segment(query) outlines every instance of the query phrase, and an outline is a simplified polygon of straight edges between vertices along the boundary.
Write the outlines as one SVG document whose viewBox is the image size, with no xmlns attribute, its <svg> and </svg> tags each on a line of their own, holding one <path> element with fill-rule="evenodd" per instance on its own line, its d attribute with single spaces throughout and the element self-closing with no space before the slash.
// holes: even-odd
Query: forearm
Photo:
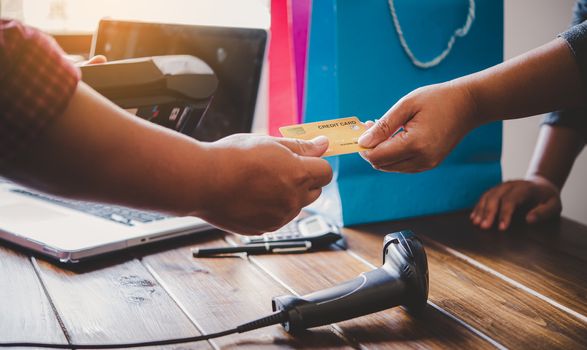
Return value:
<svg viewBox="0 0 587 350">
<path fill-rule="evenodd" d="M 530 178 L 538 176 L 545 178 L 561 190 L 572 168 L 574 162 L 584 145 L 584 139 L 581 134 L 571 128 L 542 125 L 539 136 L 529 168 L 526 176 Z"/>
<path fill-rule="evenodd" d="M 118 108 L 86 86 L 80 83 L 65 113 L 48 127 L 36 144 L 15 160 L 9 169 L 8 177 L 48 192 L 81 199 L 101 201 L 180 214 L 198 211 L 206 201 L 213 186 L 213 177 L 205 176 L 205 172 L 214 172 L 214 161 L 205 145 L 187 137 L 139 119 Z"/>
<path fill-rule="evenodd" d="M 473 116 L 477 125 L 496 120 L 511 119 L 524 117 L 564 108 L 580 105 L 585 92 L 581 81 L 579 69 L 574 57 L 566 42 L 559 38 L 534 50 L 477 73 L 457 79 L 455 83 L 462 85 L 470 92 L 475 104 L 475 112 Z"/>
</svg>

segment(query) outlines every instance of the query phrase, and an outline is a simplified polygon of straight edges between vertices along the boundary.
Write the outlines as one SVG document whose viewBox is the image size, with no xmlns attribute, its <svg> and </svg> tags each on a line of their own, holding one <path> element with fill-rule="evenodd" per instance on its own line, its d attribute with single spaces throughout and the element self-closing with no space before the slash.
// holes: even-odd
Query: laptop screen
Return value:
<svg viewBox="0 0 587 350">
<path fill-rule="evenodd" d="M 115 60 L 140 57 L 176 54 L 189 54 L 204 60 L 214 71 L 219 81 L 219 85 L 209 108 L 191 136 L 203 141 L 214 141 L 231 134 L 251 131 L 267 37 L 266 30 L 260 29 L 183 25 L 107 20 L 101 20 L 92 53 L 104 55 L 110 60 Z"/>
</svg>

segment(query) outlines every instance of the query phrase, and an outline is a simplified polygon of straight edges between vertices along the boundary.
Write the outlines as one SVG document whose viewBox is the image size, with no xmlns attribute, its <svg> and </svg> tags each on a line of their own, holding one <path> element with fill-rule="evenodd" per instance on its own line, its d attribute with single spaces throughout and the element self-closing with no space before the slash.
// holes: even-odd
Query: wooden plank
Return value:
<svg viewBox="0 0 587 350">
<path fill-rule="evenodd" d="M 21 253 L 11 249 L 0 246 L 0 342 L 16 342 L 27 341 L 34 342 L 67 343 L 67 341 L 49 301 L 28 257 Z"/>
<path fill-rule="evenodd" d="M 151 275 L 138 260 L 130 258 L 124 254 L 78 266 L 73 270 L 66 270 L 42 260 L 37 260 L 38 271 L 61 318 L 72 343 L 112 343 L 146 341 L 193 336 L 200 334 L 197 329 L 160 285 L 155 281 Z M 209 343 L 203 342 L 185 345 L 195 349 L 210 349 Z M 174 347 L 160 347 L 169 349 Z"/>
<path fill-rule="evenodd" d="M 190 241 L 191 246 L 176 246 L 168 249 L 164 246 L 160 246 L 142 259 L 143 263 L 153 274 L 204 333 L 210 333 L 225 330 L 272 313 L 271 306 L 271 297 L 286 294 L 286 290 L 264 273 L 241 257 L 193 258 L 190 253 L 194 243 L 199 247 L 226 246 L 223 235 L 216 235 L 208 240 Z M 237 334 L 212 340 L 213 344 L 220 348 L 244 348 L 257 349 L 261 346 L 265 349 L 288 348 L 322 349 L 331 348 L 348 348 L 345 342 L 328 327 L 322 327 L 316 332 L 300 337 L 293 337 L 286 333 L 280 325 L 265 328 L 241 334 Z"/>
<path fill-rule="evenodd" d="M 587 226 L 566 218 L 559 219 L 535 225 L 519 225 L 514 226 L 510 233 L 522 236 L 527 239 L 531 239 L 539 242 L 550 249 L 554 249 L 587 262 Z"/>
<path fill-rule="evenodd" d="M 484 340 L 457 322 L 442 314 L 432 307 L 428 307 L 421 318 L 415 318 L 401 308 L 396 308 L 342 322 L 337 325 L 346 338 L 368 348 L 380 348 L 385 349 L 401 347 L 412 348 L 473 348 L 477 349 L 494 348 L 492 344 Z M 305 254 L 277 255 L 262 255 L 250 257 L 258 266 L 288 287 L 291 291 L 301 295 L 337 284 L 355 277 L 361 273 L 372 269 L 369 265 L 363 263 L 343 250 L 330 250 Z M 373 252 L 378 256 L 376 264 L 380 265 L 381 259 L 382 237 L 378 246 Z M 353 244 L 362 244 L 358 241 L 353 240 Z"/>
<path fill-rule="evenodd" d="M 467 262 L 448 253 L 437 243 L 428 240 L 426 247 L 430 272 L 430 300 L 465 322 L 473 326 L 505 346 L 513 348 L 587 348 L 587 324 L 529 293 L 512 285 L 497 277 L 473 266 Z M 347 229 L 346 233 L 350 249 L 374 264 L 379 264 L 381 257 L 379 251 L 383 237 L 383 233 Z M 390 227 L 384 232 L 391 232 L 394 228 Z M 534 262 L 528 259 L 528 264 Z M 492 258 L 498 259 L 499 255 Z M 380 224 L 379 229 L 384 227 Z"/>
<path fill-rule="evenodd" d="M 573 247 L 582 246 L 587 240 L 587 227 L 564 219 L 536 226 L 518 225 L 507 232 L 487 231 L 473 227 L 468 218 L 468 213 L 461 212 L 444 215 L 398 222 L 391 224 L 383 224 L 364 226 L 366 230 L 382 233 L 409 227 L 425 238 L 430 238 L 446 246 L 446 251 L 464 259 L 472 259 L 474 264 L 498 276 L 503 275 L 506 279 L 512 279 L 542 296 L 544 300 L 556 307 L 587 322 L 587 303 L 584 298 L 587 287 L 587 269 L 585 269 L 587 258 L 587 245 L 582 253 L 575 251 Z"/>
</svg>

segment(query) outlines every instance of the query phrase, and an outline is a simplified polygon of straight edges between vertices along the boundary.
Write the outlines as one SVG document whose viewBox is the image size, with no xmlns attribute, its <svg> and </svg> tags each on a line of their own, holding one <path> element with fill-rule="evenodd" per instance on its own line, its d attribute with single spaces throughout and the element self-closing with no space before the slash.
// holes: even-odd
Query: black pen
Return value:
<svg viewBox="0 0 587 350">
<path fill-rule="evenodd" d="M 239 253 L 244 252 L 250 254 L 277 253 L 300 252 L 306 251 L 310 249 L 312 245 L 310 241 L 299 241 L 297 242 L 276 242 L 272 243 L 270 242 L 229 247 L 207 248 L 196 248 L 192 250 L 193 257 L 198 257 L 213 256 L 222 254 Z"/>
</svg>

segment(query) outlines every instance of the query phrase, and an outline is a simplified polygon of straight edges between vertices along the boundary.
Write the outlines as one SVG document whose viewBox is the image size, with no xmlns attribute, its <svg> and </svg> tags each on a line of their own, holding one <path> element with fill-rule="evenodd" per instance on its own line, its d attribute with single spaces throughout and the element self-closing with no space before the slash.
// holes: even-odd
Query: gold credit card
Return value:
<svg viewBox="0 0 587 350">
<path fill-rule="evenodd" d="M 280 132 L 284 137 L 309 140 L 322 135 L 329 139 L 329 147 L 323 157 L 359 152 L 367 149 L 358 145 L 358 139 L 366 130 L 365 125 L 361 123 L 357 117 L 347 117 L 338 119 L 288 126 L 279 128 Z"/>
</svg>

